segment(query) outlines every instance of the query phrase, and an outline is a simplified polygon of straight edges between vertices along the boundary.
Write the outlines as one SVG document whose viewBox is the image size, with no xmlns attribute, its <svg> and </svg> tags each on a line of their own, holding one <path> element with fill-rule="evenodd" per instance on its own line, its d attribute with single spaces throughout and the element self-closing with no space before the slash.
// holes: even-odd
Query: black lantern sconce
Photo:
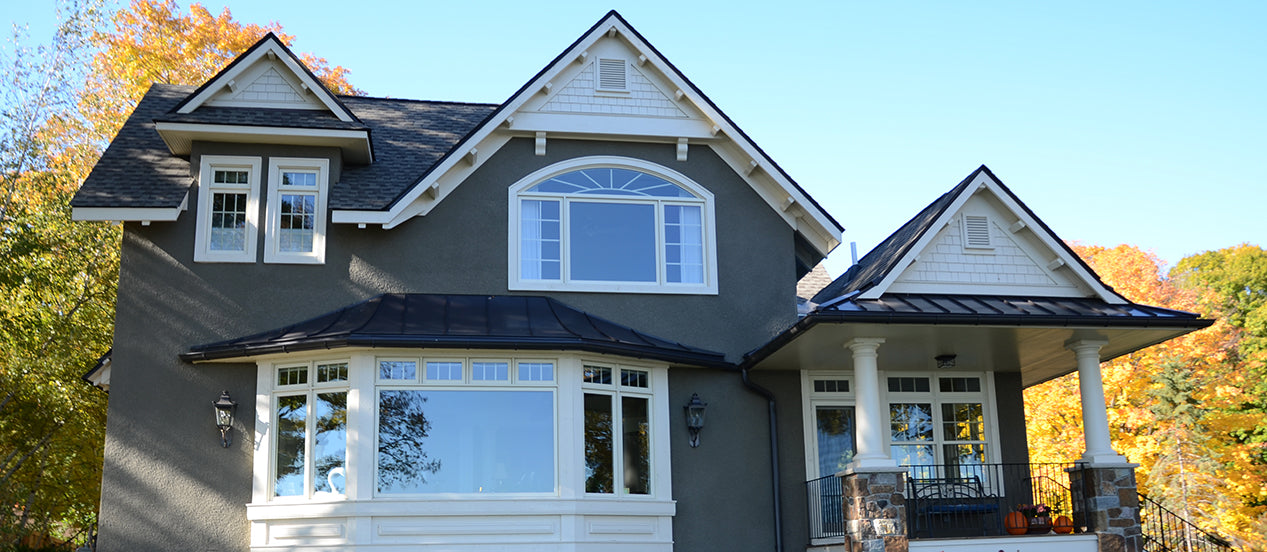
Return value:
<svg viewBox="0 0 1267 552">
<path fill-rule="evenodd" d="M 213 402 L 215 412 L 216 426 L 220 430 L 222 442 L 222 447 L 227 448 L 231 445 L 231 434 L 233 419 L 237 403 L 231 400 L 230 395 L 226 389 L 221 395 L 217 401 Z"/>
<path fill-rule="evenodd" d="M 700 443 L 699 433 L 704 426 L 707 403 L 703 402 L 697 393 L 693 393 L 691 399 L 684 407 L 686 418 L 686 423 L 689 436 L 689 443 L 692 448 L 698 447 Z"/>
<path fill-rule="evenodd" d="M 952 354 L 943 354 L 935 357 L 936 364 L 938 369 L 947 370 L 955 368 L 956 364 L 956 355 Z"/>
</svg>

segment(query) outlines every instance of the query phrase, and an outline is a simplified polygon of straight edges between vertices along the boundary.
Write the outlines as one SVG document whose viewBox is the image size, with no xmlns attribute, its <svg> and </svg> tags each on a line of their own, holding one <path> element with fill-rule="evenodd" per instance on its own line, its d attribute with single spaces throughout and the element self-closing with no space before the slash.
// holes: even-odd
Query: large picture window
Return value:
<svg viewBox="0 0 1267 552">
<path fill-rule="evenodd" d="M 585 158 L 537 172 L 511 188 L 511 289 L 680 293 L 716 293 L 712 195 L 680 174 L 639 160 L 612 158 Z"/>
</svg>

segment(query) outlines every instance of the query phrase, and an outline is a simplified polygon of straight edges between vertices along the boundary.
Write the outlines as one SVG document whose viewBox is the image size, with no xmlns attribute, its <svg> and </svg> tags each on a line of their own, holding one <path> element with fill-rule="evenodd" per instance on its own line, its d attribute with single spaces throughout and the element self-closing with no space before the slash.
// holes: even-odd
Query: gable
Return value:
<svg viewBox="0 0 1267 552">
<path fill-rule="evenodd" d="M 326 107 L 317 100 L 308 88 L 278 61 L 265 59 L 258 61 L 237 79 L 211 97 L 204 105 L 209 106 L 234 107 L 266 107 L 286 109 L 306 109 L 322 110 Z"/>
<path fill-rule="evenodd" d="M 1001 295 L 1044 297 L 1082 297 L 1095 298 L 1111 304 L 1129 303 L 1098 279 L 1092 270 L 983 165 L 919 213 L 813 299 L 825 305 L 849 297 L 870 300 L 892 293 Z"/>
<path fill-rule="evenodd" d="M 179 114 L 195 113 L 201 106 L 259 107 L 326 111 L 342 122 L 359 122 L 356 118 L 271 31 L 196 90 L 173 111 Z"/>
<path fill-rule="evenodd" d="M 1091 290 L 1071 273 L 1063 262 L 1055 262 L 1060 257 L 1044 245 L 1027 225 L 1017 224 L 1020 219 L 990 193 L 978 193 L 970 196 L 957 213 L 947 218 L 928 245 L 897 277 L 888 289 L 888 293 L 931 293 L 997 295 L 1026 295 L 1056 297 L 1084 297 L 1091 294 Z"/>
<path fill-rule="evenodd" d="M 704 95 L 615 12 L 609 13 L 505 102 L 385 210 L 335 211 L 332 216 L 335 223 L 375 224 L 390 229 L 415 216 L 425 216 L 510 139 L 524 136 L 535 140 L 537 155 L 545 155 L 553 138 L 659 143 L 676 153 L 678 161 L 687 161 L 694 148 L 706 147 L 717 153 L 804 241 L 824 256 L 840 243 L 843 228 Z M 612 84 L 620 81 L 619 69 L 623 69 L 624 89 Z M 604 67 L 604 60 L 620 61 Z"/>
</svg>

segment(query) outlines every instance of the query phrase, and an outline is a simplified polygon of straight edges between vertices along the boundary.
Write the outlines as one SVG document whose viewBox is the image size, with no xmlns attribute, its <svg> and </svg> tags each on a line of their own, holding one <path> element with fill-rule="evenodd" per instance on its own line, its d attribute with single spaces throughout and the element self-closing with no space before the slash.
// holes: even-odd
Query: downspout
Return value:
<svg viewBox="0 0 1267 552">
<path fill-rule="evenodd" d="M 779 479 L 779 462 L 776 405 L 774 393 L 752 382 L 749 378 L 748 368 L 741 368 L 740 371 L 743 384 L 751 391 L 764 397 L 768 403 L 768 420 L 770 432 L 770 443 L 771 473 L 774 508 L 775 552 L 783 552 L 782 531 L 781 497 Z"/>
</svg>

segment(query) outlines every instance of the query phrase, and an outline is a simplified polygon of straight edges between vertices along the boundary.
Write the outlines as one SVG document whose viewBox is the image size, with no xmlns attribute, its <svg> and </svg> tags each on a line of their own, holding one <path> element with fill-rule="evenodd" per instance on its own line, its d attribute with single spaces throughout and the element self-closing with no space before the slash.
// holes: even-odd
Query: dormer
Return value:
<svg viewBox="0 0 1267 552">
<path fill-rule="evenodd" d="M 173 155 L 189 156 L 194 141 L 249 143 L 339 147 L 345 161 L 352 164 L 368 164 L 373 158 L 369 129 L 332 93 L 311 72 L 274 34 L 269 33 L 171 111 L 155 120 L 156 128 Z"/>
</svg>

